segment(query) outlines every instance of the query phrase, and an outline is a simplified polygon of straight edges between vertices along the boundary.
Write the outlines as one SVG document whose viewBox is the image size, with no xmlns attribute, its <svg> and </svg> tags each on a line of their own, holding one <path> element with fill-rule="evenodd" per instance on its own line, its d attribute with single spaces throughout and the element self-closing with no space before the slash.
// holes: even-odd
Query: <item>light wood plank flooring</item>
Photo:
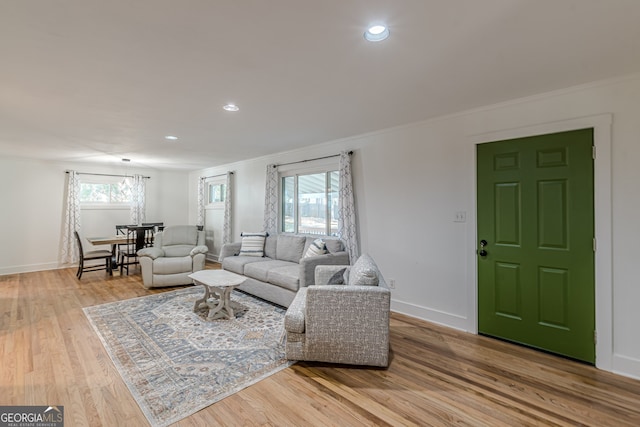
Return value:
<svg viewBox="0 0 640 427">
<path fill-rule="evenodd" d="M 388 370 L 312 363 L 298 363 L 181 421 L 178 426 L 244 425 L 285 426 L 360 426 L 364 425 L 507 426 L 551 425 L 640 426 L 640 382 L 598 370 L 590 366 L 484 337 L 464 333 L 393 313 L 391 323 L 392 362 Z M 145 426 L 147 422 L 84 315 L 82 307 L 175 289 L 145 290 L 138 275 L 107 277 L 104 272 L 85 273 L 81 281 L 76 280 L 74 268 L 51 271 L 0 276 L 0 405 L 64 405 L 66 426 Z"/>
</svg>

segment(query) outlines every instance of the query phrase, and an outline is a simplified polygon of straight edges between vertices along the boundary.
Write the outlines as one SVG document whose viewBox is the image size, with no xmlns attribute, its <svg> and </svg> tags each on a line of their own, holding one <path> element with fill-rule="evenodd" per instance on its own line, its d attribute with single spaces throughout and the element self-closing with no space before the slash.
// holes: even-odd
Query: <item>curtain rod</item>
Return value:
<svg viewBox="0 0 640 427">
<path fill-rule="evenodd" d="M 76 172 L 76 174 L 81 175 L 105 176 L 116 177 L 123 177 L 125 178 L 134 176 L 130 175 L 110 174 L 94 173 Z M 146 179 L 150 179 L 152 177 L 146 176 L 142 176 L 142 178 Z M 65 173 L 69 173 L 68 169 Z"/>
<path fill-rule="evenodd" d="M 225 176 L 228 174 L 234 175 L 233 174 L 235 173 L 231 171 L 231 172 L 224 173 L 210 176 L 202 177 L 199 178 L 203 180 L 205 179 L 212 178 L 216 177 Z"/>
<path fill-rule="evenodd" d="M 293 164 L 301 163 L 319 160 L 336 157 L 340 157 L 340 154 L 334 154 L 336 155 L 332 155 L 321 157 L 309 159 L 298 161 L 281 164 L 274 164 L 273 167 L 276 168 L 280 166 L 292 165 Z M 354 151 L 350 151 L 346 154 L 351 155 L 352 155 Z"/>
</svg>

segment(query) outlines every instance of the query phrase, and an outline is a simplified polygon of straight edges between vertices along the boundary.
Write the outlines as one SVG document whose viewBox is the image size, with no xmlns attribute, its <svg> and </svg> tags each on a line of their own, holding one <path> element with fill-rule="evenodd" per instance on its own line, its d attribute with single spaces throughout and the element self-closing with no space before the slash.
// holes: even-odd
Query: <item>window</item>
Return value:
<svg viewBox="0 0 640 427">
<path fill-rule="evenodd" d="M 337 170 L 312 174 L 285 176 L 281 178 L 281 229 L 285 232 L 319 235 L 337 235 L 338 229 L 338 207 L 339 175 Z"/>
<path fill-rule="evenodd" d="M 219 203 L 223 203 L 225 200 L 226 184 L 218 183 L 208 183 L 208 203 L 210 204 Z"/>
<path fill-rule="evenodd" d="M 80 183 L 80 201 L 83 206 L 102 207 L 114 206 L 117 207 L 129 206 L 131 199 L 131 186 L 129 180 L 120 178 L 117 182 L 114 178 L 102 177 L 105 179 L 83 179 Z"/>
</svg>

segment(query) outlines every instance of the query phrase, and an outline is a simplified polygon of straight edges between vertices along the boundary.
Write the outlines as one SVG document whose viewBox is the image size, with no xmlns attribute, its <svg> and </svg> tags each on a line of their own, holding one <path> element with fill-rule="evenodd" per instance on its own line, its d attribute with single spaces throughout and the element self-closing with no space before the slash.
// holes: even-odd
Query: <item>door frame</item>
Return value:
<svg viewBox="0 0 640 427">
<path fill-rule="evenodd" d="M 602 114 L 559 121 L 469 135 L 473 150 L 472 181 L 473 210 L 468 217 L 470 225 L 467 229 L 467 239 L 473 251 L 468 251 L 466 262 L 468 270 L 474 272 L 468 287 L 468 307 L 467 330 L 478 334 L 478 269 L 476 252 L 477 247 L 477 166 L 476 145 L 483 143 L 589 128 L 594 129 L 594 145 L 596 149 L 596 157 L 594 161 L 594 205 L 596 246 L 595 257 L 595 319 L 597 335 L 596 350 L 596 367 L 608 371 L 612 371 L 613 347 L 612 241 L 612 207 L 611 184 L 612 180 L 611 155 L 611 130 L 613 119 L 612 114 Z"/>
</svg>

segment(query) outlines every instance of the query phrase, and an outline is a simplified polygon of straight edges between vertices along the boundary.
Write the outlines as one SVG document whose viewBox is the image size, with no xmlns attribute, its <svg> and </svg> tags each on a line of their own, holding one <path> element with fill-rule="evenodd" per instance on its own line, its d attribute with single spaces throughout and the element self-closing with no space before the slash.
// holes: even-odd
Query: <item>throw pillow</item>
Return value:
<svg viewBox="0 0 640 427">
<path fill-rule="evenodd" d="M 344 276 L 346 268 L 343 268 L 338 271 L 334 274 L 332 276 L 327 282 L 327 285 L 341 285 L 345 284 L 344 280 Z"/>
<path fill-rule="evenodd" d="M 334 253 L 344 251 L 344 247 L 342 241 L 339 239 L 334 238 L 330 238 L 325 240 L 325 244 L 328 252 L 330 253 Z"/>
<path fill-rule="evenodd" d="M 315 239 L 310 245 L 305 254 L 303 258 L 306 258 L 314 256 L 322 255 L 328 253 L 327 248 L 325 242 L 321 239 Z"/>
<path fill-rule="evenodd" d="M 266 232 L 251 233 L 243 232 L 241 234 L 242 238 L 241 247 L 239 255 L 243 256 L 264 257 L 264 250 L 265 240 L 267 236 Z"/>
<path fill-rule="evenodd" d="M 372 258 L 368 254 L 363 254 L 355 263 L 351 268 L 349 276 L 349 285 L 362 285 L 377 286 L 379 283 L 378 270 Z"/>
<path fill-rule="evenodd" d="M 277 260 L 287 261 L 291 262 L 298 263 L 303 256 L 306 239 L 304 236 L 291 235 L 287 234 L 279 234 L 277 238 L 276 257 Z"/>
</svg>

